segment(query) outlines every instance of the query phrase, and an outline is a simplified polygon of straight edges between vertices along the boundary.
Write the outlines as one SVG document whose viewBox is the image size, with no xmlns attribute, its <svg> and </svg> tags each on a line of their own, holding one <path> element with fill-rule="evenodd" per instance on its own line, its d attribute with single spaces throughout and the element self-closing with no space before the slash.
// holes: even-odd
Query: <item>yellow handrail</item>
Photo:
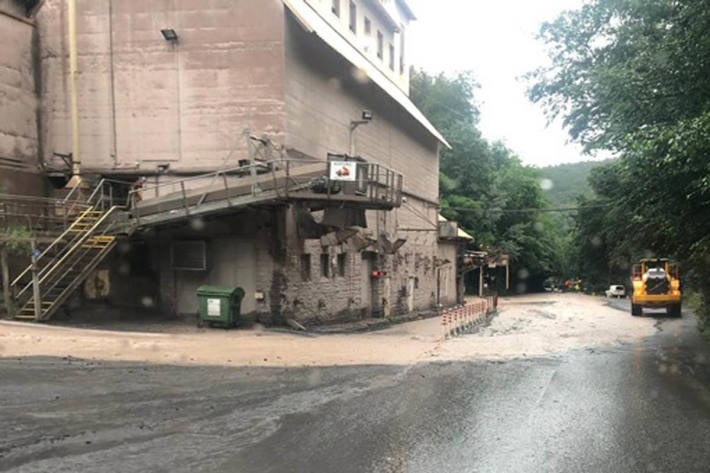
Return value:
<svg viewBox="0 0 710 473">
<path fill-rule="evenodd" d="M 119 208 L 119 206 L 113 206 L 99 219 L 89 231 L 85 232 L 83 236 L 65 253 L 63 257 L 53 264 L 49 270 L 43 274 L 39 281 L 40 284 L 46 280 L 68 257 L 74 253 L 76 249 L 81 247 L 81 246 L 90 236 L 115 210 Z M 22 288 L 22 290 L 18 293 L 16 297 L 20 297 L 26 290 L 32 286 L 32 281 Z"/>
</svg>

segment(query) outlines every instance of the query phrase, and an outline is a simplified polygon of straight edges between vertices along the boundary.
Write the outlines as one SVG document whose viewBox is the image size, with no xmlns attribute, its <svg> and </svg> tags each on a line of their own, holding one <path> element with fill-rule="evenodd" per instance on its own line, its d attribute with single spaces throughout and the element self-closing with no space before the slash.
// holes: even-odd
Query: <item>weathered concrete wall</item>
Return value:
<svg viewBox="0 0 710 473">
<path fill-rule="evenodd" d="M 439 242 L 439 259 L 442 264 L 439 269 L 438 277 L 440 292 L 440 304 L 446 307 L 457 303 L 457 288 L 456 271 L 458 244 L 454 242 L 440 241 Z"/>
<path fill-rule="evenodd" d="M 403 173 L 405 190 L 429 201 L 438 201 L 438 178 L 439 166 L 437 141 L 403 110 L 400 106 L 378 87 L 367 81 L 359 80 L 351 65 L 316 36 L 306 33 L 288 12 L 286 16 L 286 73 L 285 86 L 286 108 L 286 146 L 323 160 L 329 152 L 339 154 L 349 152 L 349 128 L 351 120 L 359 120 L 363 109 L 373 110 L 374 116 L 372 122 L 357 129 L 355 133 L 355 153 L 367 159 L 393 168 Z"/>
<path fill-rule="evenodd" d="M 30 20 L 22 21 L 24 12 L 17 2 L 9 0 L 0 0 L 0 11 L 8 14 L 0 13 L 0 36 L 2 45 L 0 49 L 0 192 L 44 195 L 44 182 L 38 174 L 38 157 L 39 143 L 37 129 L 37 102 L 35 72 L 33 65 L 35 32 Z"/>
<path fill-rule="evenodd" d="M 236 215 L 194 221 L 182 228 L 161 231 L 155 235 L 149 235 L 149 239 L 158 240 L 157 250 L 154 255 L 159 291 L 157 299 L 162 312 L 174 314 L 196 314 L 198 309 L 198 302 L 195 294 L 198 287 L 206 284 L 233 287 L 238 286 L 243 288 L 246 294 L 242 304 L 242 313 L 246 315 L 271 314 L 270 293 L 275 265 L 274 242 L 279 240 L 273 212 L 248 211 Z M 180 240 L 204 240 L 207 244 L 207 271 L 187 271 L 173 269 L 171 262 L 171 243 Z M 265 298 L 259 301 L 255 296 L 257 292 L 264 294 Z"/>
<path fill-rule="evenodd" d="M 246 142 L 241 135 L 245 128 L 270 135 L 278 142 L 283 132 L 283 3 L 279 0 L 150 0 L 78 0 L 79 101 L 82 164 L 86 170 L 135 169 L 150 172 L 160 163 L 169 163 L 172 170 L 202 170 L 232 166 L 245 155 Z M 47 0 L 38 16 L 42 53 L 41 67 L 44 85 L 42 95 L 44 158 L 61 167 L 52 156 L 53 152 L 67 153 L 71 151 L 70 123 L 67 105 L 69 97 L 66 1 Z M 161 35 L 161 28 L 173 28 L 180 38 L 177 43 L 168 42 Z"/>
<path fill-rule="evenodd" d="M 341 12 L 339 17 L 333 14 L 331 9 L 333 4 L 332 0 L 306 0 L 310 5 L 318 10 L 321 16 L 333 27 L 352 45 L 369 58 L 373 65 L 401 88 L 405 93 L 409 94 L 409 65 L 405 54 L 404 68 L 400 69 L 401 49 L 403 41 L 402 34 L 408 37 L 407 30 L 409 21 L 395 2 L 384 2 L 383 5 L 394 22 L 399 25 L 400 31 L 396 33 L 372 7 L 371 1 L 354 0 L 357 12 L 356 30 L 354 33 L 350 28 L 350 16 L 349 1 L 341 0 Z M 383 33 L 383 54 L 382 58 L 377 57 L 377 32 Z M 390 45 L 394 47 L 395 53 L 393 60 L 394 69 L 390 69 Z M 365 31 L 365 18 L 370 22 L 371 30 L 369 34 Z"/>
</svg>

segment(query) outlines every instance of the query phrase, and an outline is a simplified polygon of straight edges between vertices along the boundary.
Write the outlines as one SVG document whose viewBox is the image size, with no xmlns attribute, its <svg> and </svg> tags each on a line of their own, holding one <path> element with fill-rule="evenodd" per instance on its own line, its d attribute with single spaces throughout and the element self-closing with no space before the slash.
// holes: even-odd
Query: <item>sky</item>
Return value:
<svg viewBox="0 0 710 473">
<path fill-rule="evenodd" d="M 595 159 L 583 154 L 580 146 L 573 143 L 559 121 L 549 124 L 541 107 L 530 102 L 527 98 L 523 75 L 548 61 L 544 44 L 535 38 L 543 21 L 552 20 L 563 10 L 579 8 L 584 0 L 408 0 L 419 19 L 411 26 L 409 55 L 411 64 L 432 73 L 471 70 L 482 87 L 477 92 L 477 102 L 481 111 L 480 129 L 488 140 L 501 140 L 518 155 L 525 164 L 543 166 Z"/>
</svg>

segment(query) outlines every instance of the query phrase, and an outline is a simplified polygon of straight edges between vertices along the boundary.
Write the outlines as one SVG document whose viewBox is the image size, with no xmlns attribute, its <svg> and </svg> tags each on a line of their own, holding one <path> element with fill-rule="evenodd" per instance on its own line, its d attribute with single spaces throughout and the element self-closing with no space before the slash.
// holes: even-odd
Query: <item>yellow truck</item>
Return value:
<svg viewBox="0 0 710 473">
<path fill-rule="evenodd" d="M 643 314 L 643 308 L 665 308 L 668 315 L 674 317 L 681 317 L 681 304 L 682 298 L 679 267 L 665 258 L 654 258 L 652 259 L 644 259 L 632 266 L 632 283 L 633 287 L 631 313 L 635 317 Z"/>
</svg>

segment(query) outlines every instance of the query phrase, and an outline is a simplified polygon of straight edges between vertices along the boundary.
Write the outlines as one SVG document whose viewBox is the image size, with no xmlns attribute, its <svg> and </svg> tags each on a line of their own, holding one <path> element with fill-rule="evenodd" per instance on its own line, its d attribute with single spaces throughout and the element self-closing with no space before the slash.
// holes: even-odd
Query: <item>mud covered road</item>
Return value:
<svg viewBox="0 0 710 473">
<path fill-rule="evenodd" d="M 654 315 L 633 319 L 621 303 L 579 296 L 545 295 L 504 301 L 500 315 L 477 333 L 441 343 L 436 321 L 420 321 L 375 334 L 300 338 L 310 350 L 339 350 L 348 354 L 342 360 L 313 365 L 319 354 L 302 355 L 298 341 L 262 335 L 258 344 L 287 343 L 270 351 L 275 357 L 259 364 L 254 356 L 236 366 L 203 353 L 203 346 L 191 339 L 201 334 L 170 334 L 153 342 L 158 348 L 145 349 L 137 344 L 141 334 L 118 343 L 128 352 L 122 360 L 112 344 L 102 360 L 97 349 L 68 341 L 86 336 L 111 341 L 111 333 L 49 327 L 28 337 L 13 325 L 0 325 L 0 399 L 0 472 L 136 472 L 153 471 L 176 472 L 541 472 L 597 471 L 614 472 L 706 472 L 710 461 L 710 352 L 698 336 L 691 313 L 678 320 Z M 174 363 L 141 360 L 141 356 L 161 358 L 172 344 L 189 346 Z M 367 345 L 382 357 L 385 344 L 402 353 L 374 364 Z M 234 340 L 243 340 L 247 351 L 253 349 L 248 334 L 238 334 Z M 197 360 L 188 360 L 192 349 L 198 350 Z M 332 352 L 319 358 L 336 361 Z"/>
</svg>

